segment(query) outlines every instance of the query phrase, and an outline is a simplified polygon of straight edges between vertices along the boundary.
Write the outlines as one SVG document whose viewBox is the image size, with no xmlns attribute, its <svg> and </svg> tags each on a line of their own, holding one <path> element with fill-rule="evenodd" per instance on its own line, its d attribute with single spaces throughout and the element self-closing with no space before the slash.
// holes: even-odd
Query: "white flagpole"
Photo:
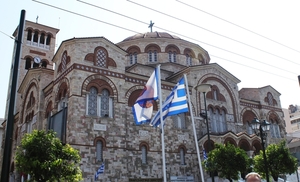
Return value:
<svg viewBox="0 0 300 182">
<path fill-rule="evenodd" d="M 160 69 L 160 65 L 156 66 L 158 67 L 158 84 L 159 98 L 160 112 L 161 130 L 161 134 L 162 150 L 163 167 L 163 172 L 164 182 L 167 182 L 166 175 L 166 167 L 165 156 L 165 152 L 164 135 L 164 124 L 162 108 L 162 102 L 161 85 L 161 80 Z"/>
<path fill-rule="evenodd" d="M 196 147 L 197 154 L 199 166 L 201 178 L 202 180 L 202 182 L 204 182 L 204 178 L 202 166 L 200 155 L 198 144 L 198 140 L 197 138 L 195 126 L 193 113 L 192 111 L 192 107 L 190 99 L 189 91 L 188 87 L 188 83 L 187 79 L 186 74 L 184 74 L 185 84 L 187 96 L 188 96 L 188 100 L 190 112 L 192 123 L 193 128 L 194 136 Z"/>
</svg>

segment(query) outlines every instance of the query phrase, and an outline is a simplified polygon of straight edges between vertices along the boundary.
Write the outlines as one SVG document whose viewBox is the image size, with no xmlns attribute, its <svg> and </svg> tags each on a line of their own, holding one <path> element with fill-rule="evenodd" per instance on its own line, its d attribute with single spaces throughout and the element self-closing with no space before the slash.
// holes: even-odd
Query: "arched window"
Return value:
<svg viewBox="0 0 300 182">
<path fill-rule="evenodd" d="M 223 132 L 227 131 L 227 126 L 226 117 L 226 113 L 223 109 L 221 112 L 221 132 Z"/>
<path fill-rule="evenodd" d="M 137 53 L 135 52 L 131 54 L 130 55 L 130 64 L 134 64 L 137 63 Z"/>
<path fill-rule="evenodd" d="M 216 133 L 217 131 L 217 124 L 216 120 L 215 115 L 212 108 L 209 108 L 209 114 L 211 125 L 211 131 Z"/>
<path fill-rule="evenodd" d="M 50 33 L 49 35 L 48 33 L 46 41 L 46 45 L 50 45 L 51 37 Z"/>
<path fill-rule="evenodd" d="M 143 165 L 147 164 L 147 147 L 144 145 L 141 146 L 142 156 L 142 164 L 145 164 Z"/>
<path fill-rule="evenodd" d="M 45 40 L 45 33 L 41 33 L 40 42 L 40 44 L 44 44 Z"/>
<path fill-rule="evenodd" d="M 271 130 L 271 137 L 274 138 L 281 138 L 280 132 L 280 128 L 278 124 L 275 122 L 274 123 L 271 119 L 270 132 Z"/>
<path fill-rule="evenodd" d="M 103 142 L 101 140 L 97 140 L 96 145 L 96 162 L 103 162 Z"/>
<path fill-rule="evenodd" d="M 185 160 L 185 150 L 182 146 L 179 151 L 180 151 L 180 165 L 186 165 Z"/>
<path fill-rule="evenodd" d="M 267 96 L 268 100 L 268 104 L 272 106 L 274 105 L 273 101 L 273 97 L 271 93 L 268 93 Z"/>
<path fill-rule="evenodd" d="M 92 116 L 108 117 L 112 118 L 113 116 L 113 99 L 110 95 L 109 91 L 106 89 L 101 90 L 100 95 L 98 94 L 99 92 L 97 88 L 93 87 L 91 87 L 88 94 L 87 95 L 87 113 L 85 114 Z"/>
<path fill-rule="evenodd" d="M 148 61 L 151 62 L 157 62 L 157 52 L 155 49 L 154 51 L 150 50 L 148 52 Z"/>
<path fill-rule="evenodd" d="M 25 66 L 25 70 L 26 68 L 27 70 L 31 68 L 31 58 L 27 57 L 29 58 L 26 58 Z"/>
<path fill-rule="evenodd" d="M 192 66 L 192 59 L 190 55 L 188 54 L 186 54 L 186 65 L 190 66 L 191 64 Z"/>
<path fill-rule="evenodd" d="M 96 66 L 103 67 L 107 67 L 107 56 L 105 51 L 101 49 L 98 49 L 96 52 Z"/>
<path fill-rule="evenodd" d="M 88 95 L 88 115 L 93 116 L 97 116 L 97 102 L 98 92 L 96 88 L 95 87 L 91 87 L 90 90 L 89 94 Z"/>
<path fill-rule="evenodd" d="M 66 51 L 65 51 L 62 56 L 61 65 L 62 63 L 62 71 L 66 70 L 67 66 L 66 67 L 67 61 L 67 55 Z"/>
<path fill-rule="evenodd" d="M 33 42 L 36 42 L 37 44 L 38 40 L 38 33 L 39 35 L 38 31 L 35 31 L 34 34 Z"/>
<path fill-rule="evenodd" d="M 175 51 L 171 52 L 173 51 L 169 51 L 169 62 L 176 62 L 176 52 Z"/>
<path fill-rule="evenodd" d="M 48 67 L 47 66 L 47 61 L 42 61 L 41 67 L 42 66 L 44 68 Z"/>
<path fill-rule="evenodd" d="M 29 41 L 31 41 L 32 35 L 32 30 L 30 29 L 28 30 L 27 39 Z"/>
<path fill-rule="evenodd" d="M 180 129 L 186 129 L 185 118 L 185 114 L 183 113 L 175 115 L 174 116 L 173 114 L 172 119 L 174 123 L 174 127 Z"/>
</svg>

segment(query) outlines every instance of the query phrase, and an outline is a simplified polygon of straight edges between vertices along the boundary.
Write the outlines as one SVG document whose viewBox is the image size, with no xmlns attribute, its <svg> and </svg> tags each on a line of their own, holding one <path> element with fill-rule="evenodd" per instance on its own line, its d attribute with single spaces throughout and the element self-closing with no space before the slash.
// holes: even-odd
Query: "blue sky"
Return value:
<svg viewBox="0 0 300 182">
<path fill-rule="evenodd" d="M 270 85 L 281 94 L 281 107 L 286 108 L 291 104 L 300 104 L 300 90 L 297 78 L 300 73 L 300 63 L 299 59 L 300 53 L 300 26 L 297 25 L 300 15 L 299 7 L 300 1 L 294 0 L 287 1 L 271 0 L 254 0 L 250 1 L 230 0 L 225 1 L 219 0 L 154 0 L 150 1 L 124 0 L 43 0 L 37 1 L 23 0 L 2 1 L 0 8 L 0 49 L 2 57 L 0 69 L 1 75 L 0 79 L 2 88 L 0 92 L 0 118 L 4 117 L 8 83 L 12 58 L 12 53 L 14 41 L 7 35 L 12 35 L 19 22 L 21 10 L 26 10 L 26 19 L 35 22 L 38 15 L 38 23 L 61 29 L 57 35 L 57 48 L 63 40 L 75 37 L 84 37 L 103 36 L 115 43 L 119 42 L 128 37 L 138 33 L 149 32 L 148 24 L 152 20 L 154 24 L 153 31 L 168 32 L 195 43 L 207 50 L 211 57 L 211 63 L 217 63 L 241 80 L 238 89 L 252 87 L 256 88 Z M 103 10 L 105 9 L 119 13 L 123 16 Z M 150 10 L 144 7 L 148 7 L 157 11 Z M 118 26 L 109 25 L 104 22 L 113 24 Z M 87 3 L 94 4 L 95 6 L 88 5 Z M 183 2 L 191 6 L 186 6 Z M 60 7 L 61 9 L 53 8 Z"/>
</svg>

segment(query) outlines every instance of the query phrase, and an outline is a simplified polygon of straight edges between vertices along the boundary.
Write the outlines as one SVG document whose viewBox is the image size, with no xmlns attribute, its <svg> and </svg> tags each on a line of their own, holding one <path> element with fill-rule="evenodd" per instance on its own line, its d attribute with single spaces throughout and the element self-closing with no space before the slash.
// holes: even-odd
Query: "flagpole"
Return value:
<svg viewBox="0 0 300 182">
<path fill-rule="evenodd" d="M 163 167 L 163 174 L 164 182 L 167 182 L 166 175 L 166 167 L 165 156 L 165 152 L 164 135 L 164 124 L 162 108 L 162 102 L 161 85 L 161 80 L 160 69 L 160 65 L 157 66 L 158 70 L 158 85 L 159 99 L 160 111 L 161 115 L 160 113 L 161 129 L 161 134 L 162 150 Z"/>
<path fill-rule="evenodd" d="M 188 83 L 187 78 L 185 73 L 184 75 L 186 91 L 187 93 L 189 106 L 190 112 L 192 123 L 194 136 L 196 147 L 197 154 L 199 166 L 201 178 L 202 180 L 202 182 L 204 182 L 204 178 L 202 166 L 200 155 L 198 144 L 198 140 L 197 138 L 195 126 L 193 113 L 192 111 L 192 107 L 190 99 L 189 91 L 188 87 Z"/>
</svg>

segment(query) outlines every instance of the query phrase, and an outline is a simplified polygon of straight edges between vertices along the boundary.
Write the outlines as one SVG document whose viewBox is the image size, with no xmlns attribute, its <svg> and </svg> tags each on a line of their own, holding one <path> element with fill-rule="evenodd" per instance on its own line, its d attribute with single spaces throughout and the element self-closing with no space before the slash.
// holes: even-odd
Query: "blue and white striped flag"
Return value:
<svg viewBox="0 0 300 182">
<path fill-rule="evenodd" d="M 95 176 L 95 180 L 97 180 L 99 175 L 104 173 L 104 169 L 105 167 L 103 162 L 102 164 L 96 172 Z"/>
<path fill-rule="evenodd" d="M 188 109 L 186 94 L 184 77 L 180 79 L 180 80 L 177 84 L 173 89 L 170 94 L 167 98 L 162 107 L 163 117 L 163 121 L 168 116 L 174 115 L 190 111 Z M 158 127 L 160 124 L 161 123 L 160 118 L 160 111 L 158 111 L 150 123 L 151 126 Z"/>
<path fill-rule="evenodd" d="M 204 146 L 203 149 L 203 157 L 205 162 L 208 158 L 207 154 L 206 153 Z"/>
</svg>

